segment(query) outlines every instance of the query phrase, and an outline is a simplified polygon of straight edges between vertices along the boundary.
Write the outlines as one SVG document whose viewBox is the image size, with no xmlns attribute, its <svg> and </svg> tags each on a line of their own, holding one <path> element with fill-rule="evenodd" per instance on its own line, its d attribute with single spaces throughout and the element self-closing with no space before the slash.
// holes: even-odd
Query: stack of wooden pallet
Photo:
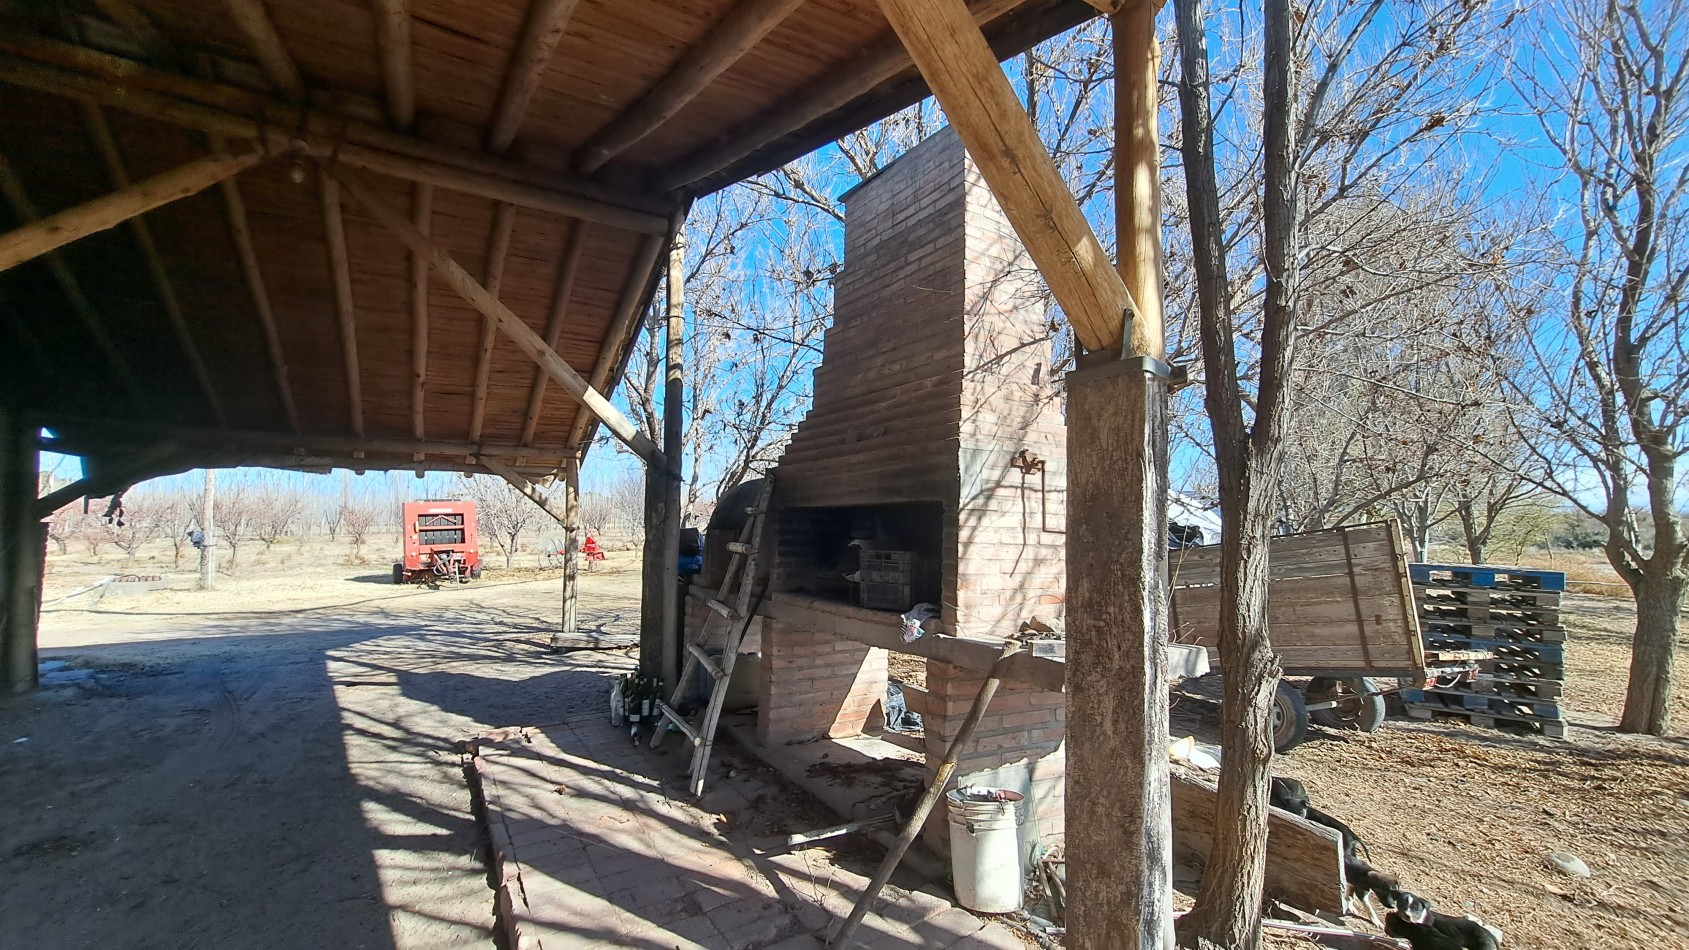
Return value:
<svg viewBox="0 0 1689 950">
<path fill-rule="evenodd" d="M 1533 729 L 1548 737 L 1564 738 L 1565 724 L 1560 707 L 1565 678 L 1565 629 L 1560 625 L 1559 606 L 1566 579 L 1563 572 L 1513 567 L 1431 564 L 1412 564 L 1410 570 L 1425 650 L 1483 650 L 1492 657 L 1481 662 L 1477 680 L 1451 688 L 1409 689 L 1402 692 L 1409 716 L 1426 720 L 1438 714 L 1461 715 L 1476 725 L 1493 728 L 1500 722 Z"/>
</svg>

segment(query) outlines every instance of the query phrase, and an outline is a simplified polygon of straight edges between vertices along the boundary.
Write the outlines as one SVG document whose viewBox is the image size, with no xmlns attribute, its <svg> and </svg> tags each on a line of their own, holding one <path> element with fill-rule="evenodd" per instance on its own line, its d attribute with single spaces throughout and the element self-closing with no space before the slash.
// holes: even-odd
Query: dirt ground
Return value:
<svg viewBox="0 0 1689 950">
<path fill-rule="evenodd" d="M 552 721 L 603 702 L 605 677 L 629 666 L 623 653 L 572 653 L 565 664 L 544 648 L 558 609 L 556 572 L 529 568 L 456 589 L 394 588 L 382 563 L 360 566 L 303 553 L 246 563 L 214 593 L 193 591 L 191 574 L 174 574 L 172 589 L 130 599 L 62 600 L 43 612 L 43 658 L 58 664 L 43 692 L 0 704 L 0 793 L 10 819 L 0 829 L 0 919 L 37 946 L 449 947 L 490 945 L 491 893 L 455 744 L 496 725 Z M 1372 736 L 1323 731 L 1278 761 L 1278 772 L 1304 780 L 1316 803 L 1349 821 L 1369 843 L 1376 863 L 1446 911 L 1475 913 L 1506 931 L 1509 946 L 1551 948 L 1679 947 L 1689 929 L 1689 844 L 1689 690 L 1678 690 L 1675 735 L 1659 741 L 1619 737 L 1609 728 L 1622 703 L 1630 618 L 1625 600 L 1574 595 L 1566 605 L 1570 675 L 1565 703 L 1574 724 L 1565 742 L 1477 729 L 1460 723 L 1392 721 Z M 637 618 L 637 579 L 630 554 L 615 555 L 583 583 L 583 624 L 625 629 Z M 50 601 L 122 566 L 83 557 L 55 561 L 46 592 Z M 1212 738 L 1217 718 L 1211 704 L 1178 695 L 1174 729 Z M 1558 849 L 1587 861 L 1593 877 L 1572 879 L 1550 869 L 1543 856 Z M 142 562 L 136 572 L 163 572 L 169 566 Z"/>
<path fill-rule="evenodd" d="M 1568 680 L 1564 705 L 1571 725 L 1565 741 L 1477 728 L 1452 718 L 1426 722 L 1392 719 L 1378 732 L 1368 735 L 1313 729 L 1308 742 L 1276 759 L 1275 773 L 1303 780 L 1313 803 L 1349 823 L 1369 845 L 1374 863 L 1445 912 L 1471 913 L 1504 930 L 1508 946 L 1531 948 L 1675 948 L 1689 945 L 1689 894 L 1669 882 L 1689 879 L 1689 697 L 1680 684 L 1674 702 L 1674 735 L 1661 739 L 1620 736 L 1611 729 L 1622 707 L 1632 612 L 1626 600 L 1569 594 L 1562 615 L 1568 631 Z M 1218 710 L 1194 689 L 1174 694 L 1173 731 L 1217 741 Z M 1549 851 L 1568 851 L 1584 860 L 1593 874 L 1585 880 L 1557 872 L 1545 860 Z M 1689 646 L 1679 651 L 1678 669 L 1689 668 Z M 1348 921 L 1358 929 L 1371 929 L 1364 921 Z"/>
</svg>

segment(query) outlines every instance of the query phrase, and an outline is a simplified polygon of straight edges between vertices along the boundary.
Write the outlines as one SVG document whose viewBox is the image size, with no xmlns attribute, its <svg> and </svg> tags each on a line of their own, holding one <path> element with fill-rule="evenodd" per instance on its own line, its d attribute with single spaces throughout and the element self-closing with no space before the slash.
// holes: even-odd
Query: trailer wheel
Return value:
<svg viewBox="0 0 1689 950">
<path fill-rule="evenodd" d="M 392 575 L 394 585 L 403 585 L 405 577 L 403 565 L 395 563 L 393 567 Z"/>
<path fill-rule="evenodd" d="M 1309 716 L 1302 694 L 1295 686 L 1280 678 L 1276 686 L 1273 707 L 1273 737 L 1275 752 L 1286 752 L 1305 741 L 1308 732 Z"/>
<path fill-rule="evenodd" d="M 1375 695 L 1378 691 L 1373 681 L 1365 677 L 1314 677 L 1308 686 L 1306 700 L 1315 703 L 1337 701 L 1339 705 L 1326 709 L 1315 710 L 1310 714 L 1314 722 L 1328 728 L 1375 732 L 1387 717 L 1383 695 Z"/>
</svg>

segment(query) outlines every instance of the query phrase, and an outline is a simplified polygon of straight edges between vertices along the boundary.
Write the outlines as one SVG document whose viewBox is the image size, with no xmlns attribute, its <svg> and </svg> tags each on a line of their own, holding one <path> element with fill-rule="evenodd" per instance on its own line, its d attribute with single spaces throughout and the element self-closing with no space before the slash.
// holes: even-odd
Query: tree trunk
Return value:
<svg viewBox="0 0 1689 950">
<path fill-rule="evenodd" d="M 1649 563 L 1633 589 L 1637 613 L 1632 656 L 1624 708 L 1619 729 L 1624 732 L 1664 736 L 1670 728 L 1670 701 L 1680 614 L 1689 585 L 1689 578 L 1665 565 Z"/>
</svg>

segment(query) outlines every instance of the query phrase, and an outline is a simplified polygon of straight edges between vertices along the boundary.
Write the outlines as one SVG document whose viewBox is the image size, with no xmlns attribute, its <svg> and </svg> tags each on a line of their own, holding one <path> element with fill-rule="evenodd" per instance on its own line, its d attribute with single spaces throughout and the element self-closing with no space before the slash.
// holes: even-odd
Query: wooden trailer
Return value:
<svg viewBox="0 0 1689 950">
<path fill-rule="evenodd" d="M 1268 617 L 1273 647 L 1284 667 L 1275 702 L 1275 746 L 1283 752 L 1304 740 L 1310 719 L 1324 726 L 1375 731 L 1385 718 L 1384 694 L 1404 686 L 1471 675 L 1482 655 L 1427 653 L 1422 644 L 1412 594 L 1406 549 L 1397 522 L 1385 521 L 1277 537 L 1271 541 Z M 1206 646 L 1215 655 L 1219 605 L 1219 545 L 1178 548 L 1169 554 L 1169 633 L 1171 642 Z"/>
</svg>

